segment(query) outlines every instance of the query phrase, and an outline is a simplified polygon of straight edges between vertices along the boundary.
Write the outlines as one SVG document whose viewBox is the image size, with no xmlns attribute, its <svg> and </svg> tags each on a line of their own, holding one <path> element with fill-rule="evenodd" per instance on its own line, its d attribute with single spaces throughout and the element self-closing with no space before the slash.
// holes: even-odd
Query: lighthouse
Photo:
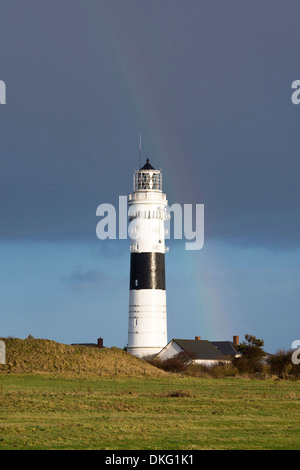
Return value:
<svg viewBox="0 0 300 470">
<path fill-rule="evenodd" d="M 166 209 L 167 205 L 166 195 L 162 192 L 162 173 L 154 168 L 147 159 L 146 164 L 134 173 L 133 180 L 133 190 L 128 199 L 128 206 L 130 245 L 130 282 L 128 340 L 127 351 L 138 357 L 150 356 L 158 353 L 167 343 L 167 322 L 165 268 L 165 231 L 164 222 L 168 217 Z"/>
</svg>

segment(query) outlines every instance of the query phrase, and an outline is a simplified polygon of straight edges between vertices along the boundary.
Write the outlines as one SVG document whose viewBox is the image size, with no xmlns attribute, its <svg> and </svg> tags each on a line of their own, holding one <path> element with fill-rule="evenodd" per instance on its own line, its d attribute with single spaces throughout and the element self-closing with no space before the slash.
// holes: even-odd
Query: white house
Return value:
<svg viewBox="0 0 300 470">
<path fill-rule="evenodd" d="M 227 341 L 217 341 L 211 342 L 207 340 L 201 340 L 199 336 L 193 340 L 179 339 L 173 339 L 154 357 L 157 359 L 164 360 L 172 358 L 181 353 L 186 355 L 190 361 L 196 364 L 202 364 L 207 366 L 211 366 L 215 365 L 219 362 L 230 362 L 233 357 L 239 356 L 239 354 L 235 347 L 238 343 L 238 337 L 233 337 L 233 342 Z"/>
</svg>

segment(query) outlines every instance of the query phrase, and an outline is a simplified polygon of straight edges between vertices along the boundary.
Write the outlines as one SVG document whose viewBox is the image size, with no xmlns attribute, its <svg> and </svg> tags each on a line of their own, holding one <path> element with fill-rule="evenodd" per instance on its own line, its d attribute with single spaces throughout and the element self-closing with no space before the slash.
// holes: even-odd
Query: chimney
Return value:
<svg viewBox="0 0 300 470">
<path fill-rule="evenodd" d="M 239 344 L 239 336 L 233 336 L 233 344 L 236 346 L 240 345 Z"/>
<path fill-rule="evenodd" d="M 98 348 L 103 348 L 103 338 L 98 338 L 97 343 Z"/>
<path fill-rule="evenodd" d="M 201 337 L 199 336 L 195 336 L 195 341 L 200 341 L 201 339 Z"/>
</svg>

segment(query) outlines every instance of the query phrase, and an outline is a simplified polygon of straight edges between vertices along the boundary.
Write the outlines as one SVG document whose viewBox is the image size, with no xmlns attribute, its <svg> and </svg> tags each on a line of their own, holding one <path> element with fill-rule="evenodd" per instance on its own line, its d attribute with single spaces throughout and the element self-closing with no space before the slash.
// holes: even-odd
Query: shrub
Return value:
<svg viewBox="0 0 300 470">
<path fill-rule="evenodd" d="M 187 358 L 186 354 L 182 353 L 180 353 L 173 357 L 168 359 L 162 360 L 156 358 L 152 358 L 150 357 L 144 358 L 147 362 L 154 366 L 164 370 L 164 371 L 169 372 L 181 373 L 185 371 L 187 368 Z"/>
<path fill-rule="evenodd" d="M 270 372 L 271 373 L 278 376 L 278 377 L 284 379 L 293 378 L 300 379 L 300 365 L 293 364 L 292 359 L 292 355 L 293 351 L 279 350 L 275 355 L 271 355 L 267 358 L 267 362 L 269 366 Z"/>
<path fill-rule="evenodd" d="M 264 370 L 264 365 L 262 361 L 266 354 L 262 348 L 264 345 L 264 340 L 258 339 L 254 336 L 246 334 L 245 337 L 245 341 L 240 344 L 237 349 L 241 355 L 240 357 L 235 357 L 232 362 L 237 369 L 239 373 L 244 374 L 261 374 Z"/>
<path fill-rule="evenodd" d="M 205 378 L 209 378 L 212 376 L 211 373 L 211 368 L 208 367 L 202 364 L 197 364 L 191 363 L 187 368 L 185 372 L 185 374 L 193 377 Z"/>
<path fill-rule="evenodd" d="M 221 362 L 220 363 L 211 368 L 211 372 L 212 376 L 216 378 L 233 377 L 237 375 L 238 371 L 236 367 L 231 363 L 227 363 Z"/>
</svg>

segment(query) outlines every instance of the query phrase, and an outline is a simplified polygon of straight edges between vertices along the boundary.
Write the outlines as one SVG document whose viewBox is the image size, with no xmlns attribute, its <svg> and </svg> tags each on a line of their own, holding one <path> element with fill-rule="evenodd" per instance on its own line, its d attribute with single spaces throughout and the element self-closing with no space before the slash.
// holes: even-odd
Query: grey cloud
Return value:
<svg viewBox="0 0 300 470">
<path fill-rule="evenodd" d="M 64 284 L 68 285 L 93 284 L 103 280 L 104 278 L 103 273 L 96 269 L 92 269 L 84 271 L 80 269 L 77 269 L 68 275 L 62 276 L 60 277 L 60 281 Z"/>
</svg>

